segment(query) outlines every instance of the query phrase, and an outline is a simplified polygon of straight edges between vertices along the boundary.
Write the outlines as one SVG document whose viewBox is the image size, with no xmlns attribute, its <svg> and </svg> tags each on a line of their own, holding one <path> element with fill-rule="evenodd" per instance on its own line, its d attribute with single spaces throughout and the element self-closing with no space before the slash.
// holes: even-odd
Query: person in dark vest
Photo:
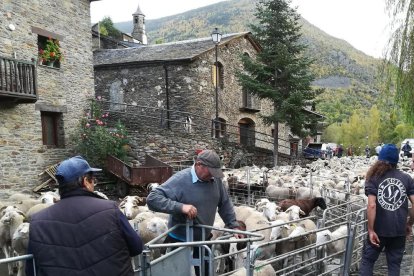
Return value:
<svg viewBox="0 0 414 276">
<path fill-rule="evenodd" d="M 411 176 L 397 169 L 397 165 L 399 157 L 399 150 L 394 144 L 387 144 L 382 147 L 377 161 L 368 171 L 366 176 L 365 193 L 368 197 L 367 213 L 368 223 L 368 237 L 364 244 L 360 270 L 360 276 L 369 276 L 373 275 L 373 267 L 381 252 L 384 251 L 386 255 L 389 276 L 395 276 L 400 275 L 400 268 L 405 248 L 406 236 L 411 236 L 414 219 L 414 208 L 408 209 L 408 199 L 414 204 L 414 181 Z"/>
<path fill-rule="evenodd" d="M 49 276 L 79 276 L 100 275 L 105 276 L 134 275 L 131 262 L 131 257 L 140 254 L 143 248 L 142 241 L 138 235 L 131 226 L 114 201 L 105 200 L 93 192 L 95 181 L 94 174 L 102 169 L 91 168 L 86 160 L 79 156 L 76 156 L 63 161 L 58 167 L 55 175 L 58 182 L 61 199 L 55 204 L 33 215 L 30 222 L 28 253 L 34 256 L 36 275 Z M 32 260 L 29 260 L 26 265 L 26 276 L 34 275 Z"/>
</svg>

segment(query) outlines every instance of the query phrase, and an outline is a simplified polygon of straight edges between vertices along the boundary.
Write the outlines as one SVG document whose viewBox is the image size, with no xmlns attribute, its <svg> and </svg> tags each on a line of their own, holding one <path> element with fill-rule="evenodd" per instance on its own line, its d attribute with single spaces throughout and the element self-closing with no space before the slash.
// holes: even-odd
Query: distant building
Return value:
<svg viewBox="0 0 414 276">
<path fill-rule="evenodd" d="M 145 31 L 145 16 L 138 5 L 137 11 L 133 15 L 133 29 L 131 34 L 121 32 L 122 39 L 115 38 L 108 36 L 100 34 L 99 28 L 99 24 L 97 23 L 92 26 L 92 30 L 93 50 L 104 49 L 118 49 L 134 47 L 139 47 L 143 45 L 147 44 L 147 37 Z"/>
<path fill-rule="evenodd" d="M 48 167 L 72 155 L 73 151 L 70 137 L 78 125 L 90 98 L 94 96 L 94 91 L 90 23 L 90 4 L 93 0 L 40 0 L 36 1 L 8 1 L 0 6 L 0 13 L 2 17 L 2 29 L 0 33 L 0 173 L 1 192 L 0 198 L 6 198 L 11 191 L 29 190 L 39 183 L 38 174 Z M 38 59 L 38 52 L 45 49 L 48 38 L 58 41 L 64 58 L 48 65 Z"/>
<path fill-rule="evenodd" d="M 107 107 L 113 114 L 118 114 L 133 133 L 131 144 L 137 158 L 142 158 L 145 153 L 152 153 L 165 160 L 189 158 L 199 148 L 215 148 L 226 155 L 229 163 L 240 147 L 253 154 L 254 158 L 266 159 L 265 163 L 272 166 L 273 136 L 273 127 L 264 125 L 259 115 L 272 113 L 273 107 L 269 101 L 260 100 L 240 87 L 236 75 L 243 67 L 240 56 L 247 55 L 254 57 L 260 50 L 260 46 L 249 32 L 224 36 L 218 47 L 218 98 L 219 127 L 214 124 L 216 105 L 215 87 L 216 83 L 215 46 L 210 37 L 156 45 L 146 45 L 136 48 L 94 51 L 94 60 L 96 96 L 102 96 L 112 103 Z M 291 134 L 288 125 L 279 124 L 279 154 L 287 158 L 292 154 L 296 154 L 301 145 L 301 140 Z M 191 117 L 192 127 L 188 132 L 188 117 Z"/>
</svg>

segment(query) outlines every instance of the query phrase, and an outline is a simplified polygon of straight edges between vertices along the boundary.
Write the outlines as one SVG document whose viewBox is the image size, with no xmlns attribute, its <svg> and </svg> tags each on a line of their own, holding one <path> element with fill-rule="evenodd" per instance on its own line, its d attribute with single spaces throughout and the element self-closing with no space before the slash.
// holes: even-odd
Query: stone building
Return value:
<svg viewBox="0 0 414 276">
<path fill-rule="evenodd" d="M 0 80 L 0 172 L 1 198 L 8 196 L 7 192 L 29 190 L 39 183 L 39 173 L 49 166 L 58 162 L 72 154 L 70 138 L 84 113 L 88 99 L 94 96 L 93 68 L 92 61 L 90 18 L 90 3 L 94 0 L 65 0 L 9 1 L 1 1 L 0 9 Z M 38 59 L 38 52 L 46 47 L 48 38 L 52 38 L 54 42 L 58 41 L 64 58 L 50 66 Z"/>
<path fill-rule="evenodd" d="M 243 69 L 241 55 L 255 56 L 261 47 L 248 32 L 226 35 L 217 46 L 217 64 L 216 61 L 215 46 L 210 37 L 157 45 L 144 45 L 134 48 L 94 51 L 95 95 L 104 97 L 108 102 L 107 109 L 123 121 L 131 133 L 131 143 L 133 154 L 138 159 L 142 159 L 145 153 L 151 153 L 166 161 L 175 159 L 179 160 L 190 159 L 196 150 L 206 148 L 214 148 L 221 153 L 227 166 L 242 161 L 238 156 L 250 156 L 250 163 L 272 165 L 273 128 L 263 124 L 259 114 L 269 114 L 273 108 L 269 102 L 258 99 L 242 89 L 237 80 L 237 72 Z M 300 140 L 290 134 L 289 127 L 282 124 L 279 127 L 279 153 L 285 162 L 290 158 L 292 145 L 300 145 Z M 214 121 L 217 113 L 218 120 Z"/>
</svg>

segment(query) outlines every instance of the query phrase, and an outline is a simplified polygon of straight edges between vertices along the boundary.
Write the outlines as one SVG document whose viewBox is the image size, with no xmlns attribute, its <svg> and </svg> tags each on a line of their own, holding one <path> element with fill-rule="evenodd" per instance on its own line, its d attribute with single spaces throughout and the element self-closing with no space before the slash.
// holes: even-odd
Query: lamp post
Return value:
<svg viewBox="0 0 414 276">
<path fill-rule="evenodd" d="M 223 35 L 219 32 L 218 28 L 215 28 L 212 33 L 211 35 L 213 42 L 215 45 L 215 125 L 215 133 L 216 139 L 218 135 L 219 124 L 218 117 L 219 119 L 218 110 L 218 83 L 219 79 L 218 74 L 218 46 L 221 40 L 222 36 Z"/>
</svg>

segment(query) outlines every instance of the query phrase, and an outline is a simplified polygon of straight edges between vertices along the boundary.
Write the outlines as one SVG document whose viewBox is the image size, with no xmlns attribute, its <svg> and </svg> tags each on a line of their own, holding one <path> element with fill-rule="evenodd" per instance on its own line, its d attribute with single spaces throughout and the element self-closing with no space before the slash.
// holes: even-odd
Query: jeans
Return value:
<svg viewBox="0 0 414 276">
<path fill-rule="evenodd" d="M 405 248 L 405 244 L 406 236 L 400 237 L 379 237 L 380 243 L 380 247 L 376 247 L 372 245 L 368 239 L 365 241 L 363 249 L 363 254 L 361 262 L 360 273 L 361 276 L 373 276 L 373 267 L 381 252 L 384 249 L 386 256 L 388 271 L 388 276 L 400 276 L 400 267 L 402 260 Z"/>
</svg>

